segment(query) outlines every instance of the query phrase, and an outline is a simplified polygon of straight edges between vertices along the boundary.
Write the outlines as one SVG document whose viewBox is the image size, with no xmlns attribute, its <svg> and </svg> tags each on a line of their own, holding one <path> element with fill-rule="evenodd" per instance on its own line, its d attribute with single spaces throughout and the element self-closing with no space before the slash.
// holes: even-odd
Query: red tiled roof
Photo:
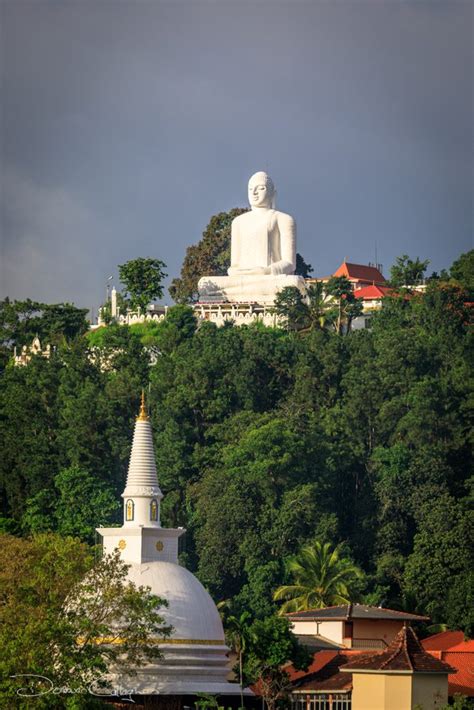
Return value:
<svg viewBox="0 0 474 710">
<path fill-rule="evenodd" d="M 357 289 L 354 291 L 354 295 L 359 298 L 366 300 L 380 299 L 387 295 L 393 291 L 389 287 L 379 286 L 374 284 Z"/>
<path fill-rule="evenodd" d="M 421 643 L 424 649 L 428 651 L 435 650 L 447 650 L 464 641 L 464 633 L 461 631 L 445 631 L 433 635 L 422 640 Z"/>
<path fill-rule="evenodd" d="M 474 696 L 474 655 L 470 652 L 454 652 L 451 650 L 442 652 L 443 660 L 456 670 L 456 672 L 448 675 L 448 690 L 450 696 L 458 693 L 472 697 Z"/>
<path fill-rule="evenodd" d="M 392 641 L 386 650 L 365 657 L 350 663 L 344 667 L 344 671 L 370 670 L 383 672 L 398 671 L 425 672 L 450 673 L 454 672 L 453 668 L 424 650 L 412 628 L 408 626 L 404 626 Z"/>
<path fill-rule="evenodd" d="M 363 281 L 374 282 L 382 284 L 386 282 L 386 280 L 379 270 L 372 266 L 363 265 L 346 262 L 343 262 L 334 274 L 335 277 L 344 276 L 350 279 Z"/>
<path fill-rule="evenodd" d="M 291 664 L 285 667 L 286 672 L 288 673 L 292 682 L 310 674 L 316 673 L 317 672 L 334 658 L 338 655 L 338 651 L 323 650 L 316 652 L 313 656 L 313 660 L 312 662 L 306 671 L 296 670 Z"/>
<path fill-rule="evenodd" d="M 453 646 L 449 647 L 449 652 L 463 652 L 470 653 L 474 654 L 474 640 L 467 640 Z"/>
<path fill-rule="evenodd" d="M 325 691 L 338 690 L 340 691 L 352 689 L 352 678 L 349 674 L 340 672 L 340 667 L 346 664 L 355 657 L 360 658 L 366 656 L 367 652 L 348 650 L 335 652 L 331 651 L 320 651 L 315 653 L 313 657 L 313 661 L 306 672 L 302 671 L 295 671 L 291 665 L 284 669 L 289 673 L 294 689 L 304 690 Z"/>
<path fill-rule="evenodd" d="M 434 657 L 449 664 L 454 671 L 448 675 L 449 696 L 458 693 L 472 697 L 474 696 L 474 640 L 464 641 L 464 634 L 460 631 L 446 631 L 427 638 L 422 641 L 423 647 Z"/>
</svg>

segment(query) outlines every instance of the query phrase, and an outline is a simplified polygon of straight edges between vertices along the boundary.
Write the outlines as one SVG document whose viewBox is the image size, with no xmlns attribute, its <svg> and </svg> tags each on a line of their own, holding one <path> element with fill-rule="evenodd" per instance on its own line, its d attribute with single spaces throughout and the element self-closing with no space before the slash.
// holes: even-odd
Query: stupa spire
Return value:
<svg viewBox="0 0 474 710">
<path fill-rule="evenodd" d="M 159 487 L 155 459 L 151 424 L 146 409 L 145 396 L 142 390 L 140 413 L 136 419 L 126 487 L 122 495 L 124 502 L 124 525 L 130 527 L 142 526 L 147 527 L 160 527 L 160 502 L 163 496 Z"/>
<path fill-rule="evenodd" d="M 144 421 L 148 421 L 149 419 L 146 409 L 145 396 L 144 389 L 142 389 L 140 411 L 137 420 Z"/>
</svg>

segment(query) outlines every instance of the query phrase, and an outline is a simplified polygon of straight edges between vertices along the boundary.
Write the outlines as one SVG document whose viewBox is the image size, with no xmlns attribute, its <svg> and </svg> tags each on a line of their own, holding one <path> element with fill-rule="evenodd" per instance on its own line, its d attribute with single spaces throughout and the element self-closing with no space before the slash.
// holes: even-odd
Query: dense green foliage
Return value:
<svg viewBox="0 0 474 710">
<path fill-rule="evenodd" d="M 435 622 L 472 631 L 469 577 L 472 521 L 467 489 L 472 461 L 472 339 L 466 293 L 456 281 L 431 280 L 425 293 L 388 297 L 369 329 L 339 336 L 334 328 L 315 326 L 296 332 L 259 326 L 218 328 L 207 322 L 197 325 L 190 307 L 172 307 L 166 320 L 140 332 L 114 325 L 93 336 L 94 350 L 83 337 L 62 343 L 49 360 L 35 356 L 26 368 L 7 367 L 1 379 L 0 434 L 4 447 L 0 461 L 3 528 L 21 532 L 44 529 L 72 532 L 90 540 L 93 525 L 116 521 L 111 499 L 123 491 L 134 420 L 142 387 L 146 387 L 153 425 L 158 472 L 164 494 L 163 524 L 184 526 L 188 529 L 183 560 L 205 583 L 216 600 L 233 599 L 235 617 L 247 610 L 262 620 L 279 608 L 272 598 L 276 588 L 293 582 L 285 560 L 317 540 L 343 546 L 343 557 L 364 570 L 367 585 L 354 591 L 354 598 L 428 613 Z M 77 491 L 75 510 L 70 490 Z"/>
<path fill-rule="evenodd" d="M 43 345 L 48 344 L 54 347 L 65 340 L 85 333 L 88 329 L 87 314 L 87 309 L 80 309 L 69 303 L 48 304 L 32 301 L 28 299 L 24 301 L 11 301 L 7 298 L 0 302 L 0 368 L 6 364 L 11 354 L 11 349 L 15 347 L 20 350 L 22 346 L 31 346 L 33 339 L 38 336 Z"/>
<path fill-rule="evenodd" d="M 166 264 L 162 261 L 157 259 L 140 257 L 129 261 L 118 267 L 120 280 L 124 286 L 124 290 L 123 297 L 128 298 L 132 309 L 141 308 L 144 312 L 148 304 L 155 299 L 163 297 L 163 290 L 162 281 L 167 275 L 164 271 Z"/>
<path fill-rule="evenodd" d="M 413 260 L 406 254 L 397 258 L 395 264 L 391 267 L 390 274 L 390 282 L 392 286 L 406 288 L 421 283 L 424 277 L 427 268 L 429 264 L 429 260 L 421 261 L 418 257 Z"/>
<path fill-rule="evenodd" d="M 297 287 L 285 287 L 276 296 L 274 306 L 274 312 L 281 317 L 282 324 L 290 331 L 306 332 L 312 330 L 332 328 L 339 334 L 350 332 L 353 320 L 362 314 L 363 310 L 362 302 L 355 297 L 350 281 L 345 276 L 340 277 L 331 277 L 326 283 L 318 282 L 309 286 L 305 298 Z"/>
<path fill-rule="evenodd" d="M 29 539 L 21 539 L 2 534 L 0 551 L 0 707 L 22 708 L 62 708 L 68 706 L 67 697 L 75 698 L 74 708 L 105 706 L 91 701 L 90 688 L 97 695 L 108 692 L 104 679 L 110 664 L 119 663 L 124 677 L 152 658 L 162 658 L 156 645 L 146 643 L 152 635 L 168 636 L 171 630 L 160 615 L 160 608 L 165 602 L 142 587 L 138 587 L 127 581 L 127 566 L 121 561 L 119 553 L 94 559 L 93 551 L 77 539 L 50 534 L 45 534 Z M 121 640 L 120 644 L 110 644 L 110 638 Z M 58 695 L 55 689 L 68 689 Z"/>
</svg>

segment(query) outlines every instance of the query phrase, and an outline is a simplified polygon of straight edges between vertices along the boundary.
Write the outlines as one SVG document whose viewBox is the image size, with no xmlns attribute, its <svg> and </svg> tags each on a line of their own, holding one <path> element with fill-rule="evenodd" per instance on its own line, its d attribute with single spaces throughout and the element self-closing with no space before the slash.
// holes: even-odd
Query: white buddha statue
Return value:
<svg viewBox="0 0 474 710">
<path fill-rule="evenodd" d="M 296 263 L 296 224 L 291 216 L 275 209 L 275 189 L 271 178 L 264 172 L 257 172 L 250 179 L 248 185 L 248 194 L 251 211 L 238 216 L 233 220 L 231 230 L 231 264 L 227 277 L 207 276 L 200 279 L 198 286 L 200 302 L 216 302 L 220 301 L 239 302 L 273 303 L 276 293 L 286 286 L 297 286 L 304 294 L 305 288 L 304 279 L 294 275 Z"/>
<path fill-rule="evenodd" d="M 228 271 L 229 276 L 250 275 L 263 275 L 294 274 L 296 262 L 296 225 L 292 217 L 274 209 L 275 189 L 271 179 L 265 172 L 257 172 L 250 179 L 248 185 L 248 194 L 251 211 L 243 214 L 234 219 L 232 223 L 231 252 L 231 265 Z"/>
</svg>

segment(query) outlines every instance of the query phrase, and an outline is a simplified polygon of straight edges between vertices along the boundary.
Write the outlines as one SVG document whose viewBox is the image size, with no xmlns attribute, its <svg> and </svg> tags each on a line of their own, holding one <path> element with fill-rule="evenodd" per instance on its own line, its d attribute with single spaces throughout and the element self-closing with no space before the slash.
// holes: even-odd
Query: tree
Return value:
<svg viewBox="0 0 474 710">
<path fill-rule="evenodd" d="M 234 208 L 227 212 L 221 212 L 212 216 L 209 223 L 206 227 L 198 244 L 188 246 L 181 270 L 180 277 L 173 280 L 169 289 L 170 294 L 177 303 L 185 303 L 197 301 L 197 285 L 200 278 L 207 275 L 226 275 L 230 262 L 231 224 L 234 218 L 248 211 L 244 208 Z"/>
<path fill-rule="evenodd" d="M 164 271 L 166 264 L 162 261 L 157 259 L 140 257 L 118 266 L 120 280 L 125 288 L 125 296 L 130 296 L 130 303 L 132 308 L 140 308 L 144 312 L 150 302 L 155 299 L 163 297 L 163 290 L 162 281 L 167 275 Z"/>
<path fill-rule="evenodd" d="M 289 331 L 297 331 L 302 333 L 327 328 L 334 320 L 334 308 L 331 297 L 325 290 L 325 283 L 318 282 L 308 286 L 304 297 L 297 287 L 285 287 L 276 295 L 274 306 L 275 313 L 281 317 Z"/>
<path fill-rule="evenodd" d="M 121 507 L 112 487 L 78 466 L 74 465 L 60 472 L 54 478 L 54 490 L 44 489 L 27 501 L 26 511 L 22 520 L 23 528 L 32 533 L 50 530 L 56 531 L 63 535 L 78 536 L 81 540 L 91 543 L 95 540 L 95 528 L 106 526 L 118 521 Z"/>
<path fill-rule="evenodd" d="M 54 708 L 64 707 L 64 699 L 52 692 L 53 687 L 76 686 L 79 690 L 84 686 L 99 688 L 106 687 L 104 677 L 111 666 L 117 667 L 124 676 L 133 675 L 134 668 L 161 656 L 156 644 L 150 643 L 152 636 L 167 637 L 171 631 L 160 615 L 160 608 L 167 603 L 142 587 L 137 587 L 126 580 L 127 566 L 121 561 L 119 553 L 103 557 L 94 563 L 93 551 L 74 538 L 61 538 L 56 535 L 47 534 L 28 539 L 19 539 L 3 534 L 0 549 L 0 585 L 2 600 L 0 611 L 0 698 L 4 707 L 31 708 L 30 697 L 23 702 L 17 692 L 19 687 L 29 686 L 35 694 L 35 707 Z"/>
<path fill-rule="evenodd" d="M 33 339 L 38 335 L 43 345 L 48 344 L 56 345 L 64 339 L 71 340 L 78 336 L 83 335 L 88 329 L 88 323 L 86 319 L 88 310 L 79 308 L 70 303 L 48 304 L 33 301 L 29 299 L 22 301 L 11 301 L 7 298 L 0 302 L 0 344 L 5 348 L 11 349 L 15 346 L 30 345 Z"/>
<path fill-rule="evenodd" d="M 290 625 L 287 619 L 276 617 L 269 617 L 263 620 L 256 620 L 249 630 L 249 640 L 244 665 L 244 676 L 247 682 L 257 683 L 260 693 L 267 704 L 268 710 L 274 710 L 278 701 L 286 700 L 291 686 L 288 674 L 284 668 L 285 664 L 291 663 L 296 670 L 306 670 L 312 658 L 311 654 L 300 645 L 290 629 Z"/>
<path fill-rule="evenodd" d="M 404 254 L 396 259 L 395 264 L 391 267 L 390 274 L 390 284 L 394 287 L 403 287 L 407 288 L 422 282 L 424 275 L 429 264 L 429 260 L 421 261 L 418 257 L 412 261 L 408 255 Z"/>
<path fill-rule="evenodd" d="M 286 600 L 280 609 L 279 614 L 305 610 L 340 604 L 348 604 L 351 600 L 351 586 L 364 577 L 362 571 L 348 559 L 340 557 L 341 545 L 332 550 L 330 543 L 323 543 L 316 541 L 313 545 L 303 547 L 299 553 L 287 559 L 287 570 L 294 578 L 294 584 L 281 586 L 274 592 L 274 601 Z"/>
<path fill-rule="evenodd" d="M 304 301 L 303 296 L 298 288 L 293 286 L 284 288 L 276 295 L 274 303 L 273 311 L 284 320 L 287 331 L 295 331 L 303 329 L 307 323 L 308 313 L 308 308 Z"/>
<path fill-rule="evenodd" d="M 299 275 L 306 279 L 306 278 L 310 278 L 310 275 L 314 270 L 311 264 L 307 263 L 301 255 L 302 254 L 296 253 L 296 264 L 295 275 Z"/>
<path fill-rule="evenodd" d="M 249 624 L 251 617 L 250 612 L 244 612 L 238 617 L 231 615 L 226 618 L 226 628 L 231 645 L 238 658 L 239 681 L 241 700 L 241 707 L 244 708 L 243 691 L 243 660 L 247 647 L 249 639 Z"/>
<path fill-rule="evenodd" d="M 473 249 L 463 254 L 451 264 L 450 273 L 451 278 L 458 282 L 462 287 L 466 289 L 472 299 L 474 292 L 474 249 Z"/>
<path fill-rule="evenodd" d="M 413 551 L 407 560 L 404 577 L 404 590 L 406 594 L 412 594 L 417 600 L 420 609 L 431 616 L 433 622 L 440 623 L 447 622 L 456 628 L 462 628 L 468 636 L 474 632 L 472 554 L 474 548 L 473 529 L 473 516 L 467 505 L 460 503 L 444 492 L 438 499 L 426 501 L 420 512 L 420 522 L 414 541 Z"/>
<path fill-rule="evenodd" d="M 326 293 L 330 296 L 333 308 L 330 312 L 335 325 L 336 332 L 341 335 L 344 329 L 346 333 L 350 333 L 352 321 L 357 317 L 363 313 L 363 307 L 361 301 L 355 297 L 350 281 L 344 276 L 339 277 L 331 277 L 327 283 L 325 289 Z"/>
</svg>

